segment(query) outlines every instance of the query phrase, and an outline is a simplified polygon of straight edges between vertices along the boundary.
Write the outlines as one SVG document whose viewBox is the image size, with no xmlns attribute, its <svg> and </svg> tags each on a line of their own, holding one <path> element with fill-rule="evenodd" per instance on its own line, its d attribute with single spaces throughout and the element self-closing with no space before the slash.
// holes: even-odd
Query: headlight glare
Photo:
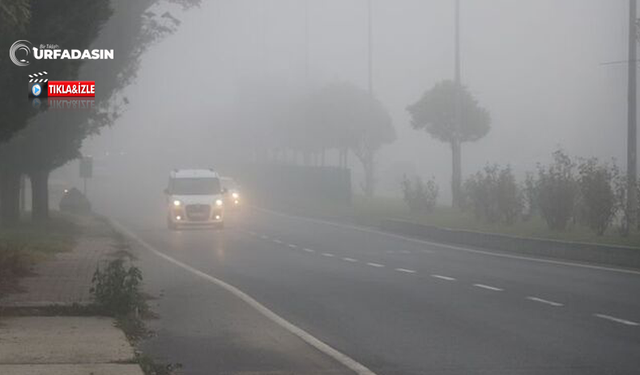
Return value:
<svg viewBox="0 0 640 375">
<path fill-rule="evenodd" d="M 173 203 L 174 206 L 177 207 L 181 206 L 181 202 L 178 200 L 174 200 Z"/>
<path fill-rule="evenodd" d="M 221 199 L 217 199 L 215 202 L 216 207 L 217 206 L 221 206 L 223 205 L 223 201 Z"/>
</svg>

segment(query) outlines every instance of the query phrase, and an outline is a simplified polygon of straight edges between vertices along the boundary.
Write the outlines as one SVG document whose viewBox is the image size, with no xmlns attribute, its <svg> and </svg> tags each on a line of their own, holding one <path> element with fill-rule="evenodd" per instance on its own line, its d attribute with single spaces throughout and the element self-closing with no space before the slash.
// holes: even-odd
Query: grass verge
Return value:
<svg viewBox="0 0 640 375">
<path fill-rule="evenodd" d="M 37 223 L 25 221 L 7 228 L 0 228 L 0 297 L 6 293 L 18 291 L 18 279 L 30 274 L 32 267 L 39 262 L 49 259 L 57 253 L 71 251 L 74 247 L 77 236 L 82 233 L 82 229 L 75 217 L 54 212 L 50 220 L 43 223 Z"/>
</svg>

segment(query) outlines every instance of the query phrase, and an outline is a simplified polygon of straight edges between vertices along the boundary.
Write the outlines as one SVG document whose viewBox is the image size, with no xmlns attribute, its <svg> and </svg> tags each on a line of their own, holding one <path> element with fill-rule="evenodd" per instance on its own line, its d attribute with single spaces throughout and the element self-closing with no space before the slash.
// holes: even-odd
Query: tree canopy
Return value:
<svg viewBox="0 0 640 375">
<path fill-rule="evenodd" d="M 443 142 L 450 143 L 455 140 L 462 142 L 473 142 L 485 136 L 490 130 L 491 117 L 488 111 L 481 107 L 466 87 L 458 87 L 456 83 L 450 80 L 446 80 L 437 84 L 423 95 L 418 101 L 407 108 L 412 117 L 411 125 L 415 129 L 424 129 L 434 138 Z M 459 129 L 456 125 L 456 101 L 458 93 L 460 96 L 461 118 Z"/>
</svg>

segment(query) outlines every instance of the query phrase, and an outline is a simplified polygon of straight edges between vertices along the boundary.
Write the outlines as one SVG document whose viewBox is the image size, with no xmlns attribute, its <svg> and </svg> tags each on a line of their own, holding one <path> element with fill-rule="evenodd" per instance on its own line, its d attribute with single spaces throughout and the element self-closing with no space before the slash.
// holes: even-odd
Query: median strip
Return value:
<svg viewBox="0 0 640 375">
<path fill-rule="evenodd" d="M 564 305 L 563 304 L 558 302 L 551 301 L 536 297 L 531 296 L 527 296 L 529 297 L 525 297 L 529 300 L 546 304 L 556 307 L 560 307 Z"/>
<path fill-rule="evenodd" d="M 614 317 L 609 315 L 601 314 L 594 314 L 596 317 L 607 320 L 626 325 L 633 326 L 639 326 L 640 324 L 635 322 L 619 318 Z"/>
</svg>

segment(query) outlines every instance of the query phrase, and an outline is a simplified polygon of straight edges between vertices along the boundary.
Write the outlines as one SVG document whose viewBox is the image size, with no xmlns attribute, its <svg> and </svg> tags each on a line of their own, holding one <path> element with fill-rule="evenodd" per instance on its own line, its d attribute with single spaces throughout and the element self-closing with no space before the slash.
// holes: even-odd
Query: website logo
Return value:
<svg viewBox="0 0 640 375">
<path fill-rule="evenodd" d="M 9 56 L 11 60 L 15 65 L 20 66 L 28 66 L 30 63 L 30 61 L 26 59 L 31 53 L 32 49 L 31 42 L 24 40 L 18 40 L 10 47 Z M 19 55 L 24 55 L 26 58 L 20 58 Z"/>
<path fill-rule="evenodd" d="M 90 50 L 66 49 L 62 49 L 56 44 L 40 44 L 39 48 L 33 47 L 29 41 L 25 40 L 18 40 L 10 47 L 9 55 L 12 62 L 19 67 L 28 66 L 32 61 L 28 59 L 31 55 L 35 60 L 114 60 L 114 49 L 94 49 Z"/>
</svg>

